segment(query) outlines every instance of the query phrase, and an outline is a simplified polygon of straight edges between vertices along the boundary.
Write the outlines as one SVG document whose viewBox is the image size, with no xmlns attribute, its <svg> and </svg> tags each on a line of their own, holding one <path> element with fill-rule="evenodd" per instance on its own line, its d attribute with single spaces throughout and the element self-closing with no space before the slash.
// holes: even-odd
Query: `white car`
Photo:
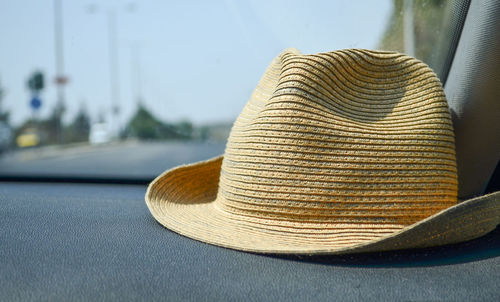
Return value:
<svg viewBox="0 0 500 302">
<path fill-rule="evenodd" d="M 89 143 L 93 145 L 105 144 L 111 141 L 111 135 L 108 124 L 104 123 L 97 123 L 92 125 L 90 130 L 89 137 Z"/>
</svg>

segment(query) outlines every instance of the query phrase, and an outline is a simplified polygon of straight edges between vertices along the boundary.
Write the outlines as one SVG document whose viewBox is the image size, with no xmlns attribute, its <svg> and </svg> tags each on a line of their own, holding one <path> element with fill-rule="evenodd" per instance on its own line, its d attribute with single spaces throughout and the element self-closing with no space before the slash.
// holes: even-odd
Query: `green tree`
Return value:
<svg viewBox="0 0 500 302">
<path fill-rule="evenodd" d="M 159 139 L 161 135 L 160 136 L 160 131 L 162 127 L 162 123 L 157 119 L 141 104 L 139 104 L 137 111 L 129 122 L 127 127 L 127 131 L 129 136 L 136 137 L 140 139 Z"/>
<path fill-rule="evenodd" d="M 137 110 L 127 125 L 126 130 L 126 136 L 147 140 L 161 139 L 165 140 L 174 139 L 191 139 L 193 131 L 193 127 L 192 123 L 186 120 L 175 124 L 164 123 L 154 116 L 144 105 L 139 103 Z"/>
<path fill-rule="evenodd" d="M 184 139 L 188 139 L 192 137 L 193 131 L 193 126 L 191 122 L 187 120 L 184 120 L 174 125 L 176 133 L 177 133 L 178 137 L 179 138 Z"/>
<path fill-rule="evenodd" d="M 5 91 L 2 85 L 0 80 L 0 122 L 4 122 L 4 123 L 8 124 L 9 120 L 9 112 L 3 110 L 3 99 L 5 95 Z"/>
<path fill-rule="evenodd" d="M 51 114 L 47 120 L 40 122 L 40 125 L 46 130 L 47 134 L 47 144 L 57 144 L 63 143 L 63 128 L 62 117 L 64 109 L 57 105 L 54 106 Z"/>
<path fill-rule="evenodd" d="M 72 123 L 66 128 L 66 133 L 65 137 L 68 142 L 83 142 L 88 140 L 90 129 L 91 124 L 90 122 L 90 118 L 85 108 L 81 107 L 74 119 Z"/>
</svg>

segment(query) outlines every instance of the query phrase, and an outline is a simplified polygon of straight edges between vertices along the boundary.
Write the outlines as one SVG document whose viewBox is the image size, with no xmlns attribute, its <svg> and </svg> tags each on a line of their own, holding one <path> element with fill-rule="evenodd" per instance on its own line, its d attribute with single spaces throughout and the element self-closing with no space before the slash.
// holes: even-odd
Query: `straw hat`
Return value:
<svg viewBox="0 0 500 302">
<path fill-rule="evenodd" d="M 457 203 L 457 177 L 453 129 L 449 111 L 440 81 L 427 65 L 404 54 L 354 49 L 305 56 L 292 49 L 282 53 L 271 63 L 233 127 L 223 156 L 166 171 L 151 183 L 146 194 L 146 203 L 155 219 L 167 228 L 186 236 L 211 244 L 240 250 L 265 253 L 336 254 L 424 247 L 460 242 L 479 237 L 495 229 L 500 220 L 500 192 Z"/>
</svg>

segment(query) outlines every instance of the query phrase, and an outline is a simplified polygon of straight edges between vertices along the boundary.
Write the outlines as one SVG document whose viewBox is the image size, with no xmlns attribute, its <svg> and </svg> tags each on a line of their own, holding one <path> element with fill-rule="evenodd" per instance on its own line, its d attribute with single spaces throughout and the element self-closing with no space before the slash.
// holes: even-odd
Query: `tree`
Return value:
<svg viewBox="0 0 500 302">
<path fill-rule="evenodd" d="M 160 138 L 160 128 L 162 128 L 162 123 L 158 120 L 140 103 L 137 110 L 135 114 L 129 122 L 127 128 L 129 135 L 141 139 L 156 139 Z"/>
<path fill-rule="evenodd" d="M 0 80 L 0 122 L 4 122 L 4 123 L 8 124 L 9 120 L 9 112 L 3 110 L 3 98 L 5 95 L 5 91 L 2 85 Z"/>
<path fill-rule="evenodd" d="M 90 118 L 85 108 L 81 107 L 75 117 L 71 124 L 66 128 L 66 133 L 65 137 L 68 142 L 81 142 L 88 141 L 90 130 L 91 123 Z"/>
<path fill-rule="evenodd" d="M 149 110 L 146 109 L 144 105 L 139 103 L 138 108 L 136 112 L 129 122 L 126 128 L 126 132 L 127 136 L 148 140 L 159 139 L 189 139 L 192 137 L 193 129 L 191 122 L 187 121 L 182 121 L 176 124 L 169 124 L 161 121 L 151 114 Z"/>
<path fill-rule="evenodd" d="M 193 133 L 193 126 L 191 122 L 187 120 L 184 120 L 174 125 L 175 130 L 179 138 L 186 139 L 191 138 Z"/>
<path fill-rule="evenodd" d="M 28 80 L 27 85 L 30 91 L 35 94 L 44 89 L 44 77 L 43 73 L 39 71 L 35 71 L 32 75 Z"/>
<path fill-rule="evenodd" d="M 56 106 L 54 106 L 51 114 L 48 119 L 40 122 L 40 127 L 44 126 L 44 128 L 47 132 L 47 144 L 53 144 L 62 143 L 62 131 L 63 127 L 61 110 Z"/>
</svg>

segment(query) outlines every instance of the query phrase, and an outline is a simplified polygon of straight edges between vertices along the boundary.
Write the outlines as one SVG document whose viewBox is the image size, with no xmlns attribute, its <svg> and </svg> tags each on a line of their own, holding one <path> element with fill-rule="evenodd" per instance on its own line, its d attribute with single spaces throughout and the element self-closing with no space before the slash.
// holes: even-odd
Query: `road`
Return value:
<svg viewBox="0 0 500 302">
<path fill-rule="evenodd" d="M 226 144 L 222 142 L 215 143 L 211 142 L 149 142 L 127 141 L 98 146 L 93 146 L 86 144 L 67 146 L 54 146 L 15 151 L 4 154 L 0 157 L 0 175 L 11 175 L 18 176 L 27 175 L 31 177 L 42 176 L 67 176 L 86 177 L 153 178 L 169 168 L 179 165 L 207 159 L 222 154 Z"/>
</svg>

